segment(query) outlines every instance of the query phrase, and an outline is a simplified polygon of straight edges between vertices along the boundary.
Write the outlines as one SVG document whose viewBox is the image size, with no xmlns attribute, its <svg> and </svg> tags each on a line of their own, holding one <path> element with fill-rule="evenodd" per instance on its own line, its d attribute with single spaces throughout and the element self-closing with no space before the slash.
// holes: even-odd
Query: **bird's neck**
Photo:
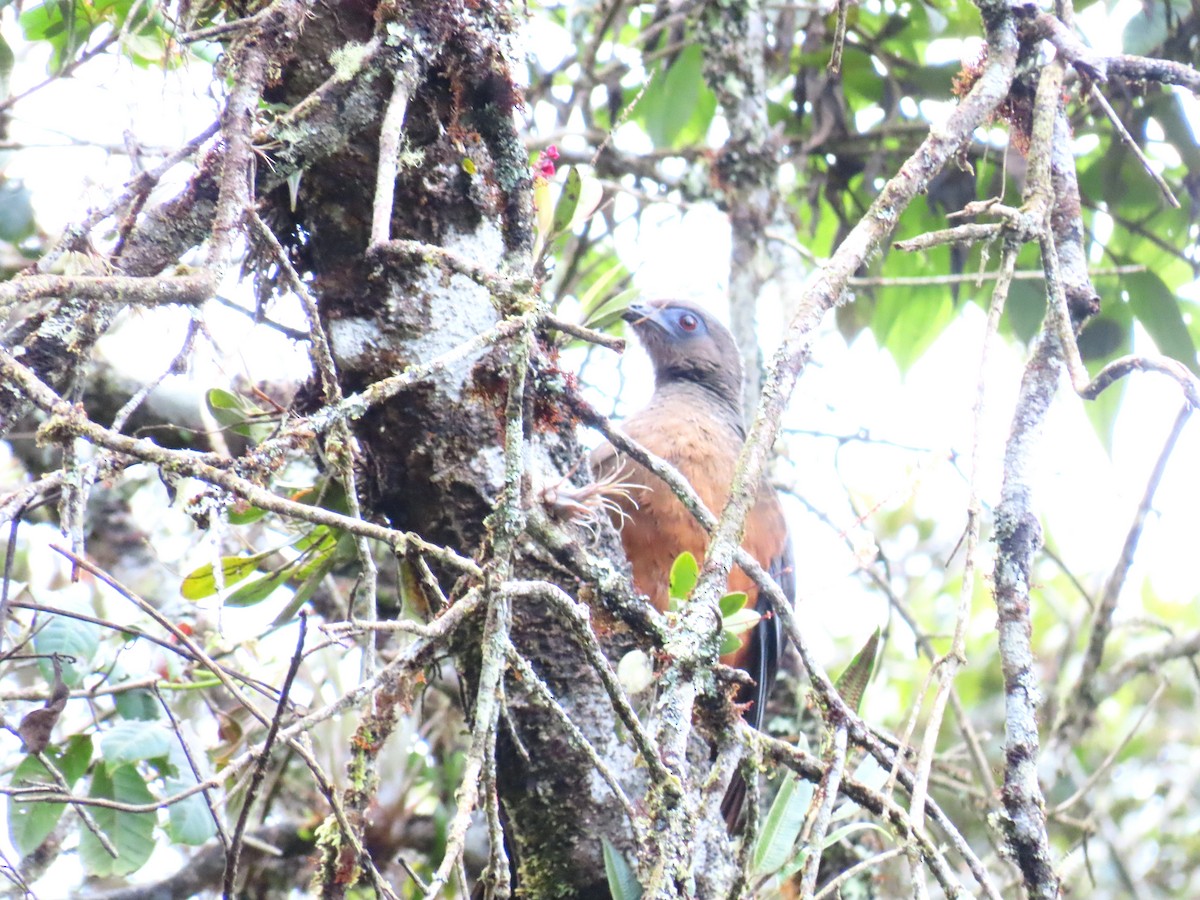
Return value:
<svg viewBox="0 0 1200 900">
<path fill-rule="evenodd" d="M 701 411 L 725 425 L 744 439 L 745 435 L 745 418 L 740 393 L 723 384 L 710 381 L 685 378 L 659 377 L 651 405 L 675 409 L 682 405 Z"/>
</svg>

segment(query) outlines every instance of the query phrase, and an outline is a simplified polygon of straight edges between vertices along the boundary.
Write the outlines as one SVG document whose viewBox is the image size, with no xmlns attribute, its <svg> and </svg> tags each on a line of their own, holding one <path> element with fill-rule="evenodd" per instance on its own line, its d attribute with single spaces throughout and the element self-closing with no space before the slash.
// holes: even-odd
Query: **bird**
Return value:
<svg viewBox="0 0 1200 900">
<path fill-rule="evenodd" d="M 653 363 L 655 386 L 649 404 L 623 421 L 622 430 L 629 437 L 676 468 L 690 484 L 708 509 L 719 514 L 729 499 L 736 463 L 746 436 L 740 355 L 732 334 L 718 319 L 694 302 L 670 299 L 631 304 L 622 314 Z M 630 564 L 634 586 L 661 612 L 669 605 L 669 574 L 676 557 L 687 550 L 702 564 L 709 536 L 665 483 L 605 441 L 591 453 L 591 467 L 595 478 L 621 485 L 608 508 Z M 758 486 L 756 500 L 746 519 L 742 545 L 777 582 L 789 604 L 794 603 L 795 579 L 792 548 L 780 499 L 765 480 Z M 763 616 L 734 652 L 720 658 L 723 663 L 745 670 L 756 684 L 752 690 L 741 689 L 737 701 L 750 704 L 743 715 L 750 726 L 761 729 L 767 700 L 778 669 L 781 635 L 778 617 Z M 721 808 L 732 830 L 739 816 L 746 785 L 735 776 Z M 759 587 L 735 564 L 728 578 L 728 590 L 746 592 L 748 609 L 757 606 Z"/>
</svg>

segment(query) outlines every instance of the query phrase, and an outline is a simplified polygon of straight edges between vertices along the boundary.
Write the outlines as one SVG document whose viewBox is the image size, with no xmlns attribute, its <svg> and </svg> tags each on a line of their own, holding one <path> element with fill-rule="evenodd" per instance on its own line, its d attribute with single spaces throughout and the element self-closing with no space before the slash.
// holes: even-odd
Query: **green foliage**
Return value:
<svg viewBox="0 0 1200 900">
<path fill-rule="evenodd" d="M 875 668 L 881 637 L 881 629 L 876 628 L 867 641 L 851 661 L 836 683 L 837 690 L 848 705 L 856 711 L 860 709 L 862 700 Z"/>
<path fill-rule="evenodd" d="M 795 773 L 788 771 L 784 775 L 779 789 L 762 825 L 762 829 L 754 849 L 752 869 L 758 875 L 769 875 L 781 870 L 792 856 L 813 794 L 813 784 L 800 779 Z"/>
<path fill-rule="evenodd" d="M 19 243 L 34 234 L 36 227 L 31 194 L 27 187 L 19 180 L 2 180 L 0 184 L 0 240 L 15 244 Z"/>
<path fill-rule="evenodd" d="M 673 563 L 669 577 L 669 597 L 677 603 L 686 600 L 695 588 L 699 578 L 699 566 L 693 554 L 686 551 L 677 556 Z"/>
<path fill-rule="evenodd" d="M 613 900 L 639 900 L 642 896 L 642 889 L 633 870 L 624 857 L 611 843 L 607 838 L 601 837 L 604 862 L 608 885 Z"/>
<path fill-rule="evenodd" d="M 80 838 L 79 854 L 88 873 L 95 877 L 128 875 L 140 869 L 153 853 L 156 816 L 153 812 L 133 813 L 102 806 L 92 806 L 91 810 L 94 820 L 116 851 L 115 859 L 90 830 L 83 829 Z M 144 805 L 157 802 L 136 766 L 99 764 L 94 768 L 88 797 L 111 800 L 126 804 Z"/>
<path fill-rule="evenodd" d="M 85 674 L 91 671 L 89 665 L 99 648 L 100 628 L 94 624 L 64 615 L 51 615 L 45 627 L 40 630 L 34 638 L 34 647 L 37 653 L 45 655 L 39 661 L 39 667 L 43 676 L 49 683 L 53 678 L 53 666 L 49 657 L 57 653 L 62 663 L 62 679 L 70 687 L 78 686 Z"/>
<path fill-rule="evenodd" d="M 693 44 L 682 50 L 665 71 L 661 68 L 654 71 L 636 107 L 633 118 L 644 128 L 656 147 L 666 149 L 678 148 L 703 141 L 716 111 L 716 96 L 702 78 L 703 54 L 699 44 Z"/>
<path fill-rule="evenodd" d="M 167 834 L 172 841 L 189 845 L 201 845 L 217 834 L 217 824 L 203 794 L 197 792 L 168 806 Z M 165 794 L 169 796 L 176 795 L 194 787 L 198 781 L 179 741 L 175 740 L 171 744 L 166 760 L 159 764 Z"/>
<path fill-rule="evenodd" d="M 8 800 L 8 822 L 10 839 L 21 858 L 35 851 L 51 833 L 65 810 L 65 804 L 39 801 L 25 801 L 10 793 Z M 71 788 L 86 771 L 92 755 L 92 738 L 85 733 L 69 737 L 64 747 L 48 747 L 45 754 L 62 777 L 67 787 Z M 37 757 L 31 755 L 24 758 L 13 771 L 10 783 L 12 787 L 33 786 L 57 786 L 56 780 Z"/>
<path fill-rule="evenodd" d="M 281 587 L 290 586 L 294 591 L 291 601 L 277 619 L 277 624 L 290 620 L 334 567 L 353 559 L 355 552 L 352 537 L 324 526 L 315 526 L 289 545 L 296 555 L 230 593 L 224 600 L 226 605 L 237 607 L 251 606 L 260 603 Z M 266 551 L 242 557 L 224 557 L 221 561 L 222 580 L 225 587 L 241 582 L 260 571 L 264 563 L 280 551 Z M 180 588 L 181 596 L 194 601 L 214 596 L 220 589 L 214 565 L 209 563 L 194 570 L 185 577 Z"/>
<path fill-rule="evenodd" d="M 119 723 L 103 733 L 100 740 L 101 755 L 110 767 L 161 757 L 166 757 L 169 753 L 174 740 L 170 732 L 162 726 L 154 723 L 134 720 Z"/>
<path fill-rule="evenodd" d="M 168 63 L 167 45 L 171 37 L 165 20 L 155 6 L 135 0 L 46 0 L 27 9 L 20 15 L 20 24 L 26 40 L 33 42 L 47 42 L 52 48 L 50 71 L 56 73 L 78 56 L 79 52 L 96 38 L 126 31 L 120 47 L 138 66 L 161 65 Z"/>
<path fill-rule="evenodd" d="M 212 388 L 206 394 L 206 405 L 213 416 L 222 427 L 234 433 L 257 442 L 266 438 L 274 428 L 268 412 L 244 396 L 219 388 Z"/>
<path fill-rule="evenodd" d="M 744 592 L 729 592 L 719 599 L 719 607 L 722 618 L 721 640 L 719 654 L 725 655 L 736 651 L 742 644 L 741 636 L 754 627 L 762 617 L 754 610 L 745 608 L 748 598 Z M 692 594 L 699 580 L 699 564 L 692 553 L 685 551 L 674 559 L 669 576 L 669 609 L 673 611 Z"/>
</svg>

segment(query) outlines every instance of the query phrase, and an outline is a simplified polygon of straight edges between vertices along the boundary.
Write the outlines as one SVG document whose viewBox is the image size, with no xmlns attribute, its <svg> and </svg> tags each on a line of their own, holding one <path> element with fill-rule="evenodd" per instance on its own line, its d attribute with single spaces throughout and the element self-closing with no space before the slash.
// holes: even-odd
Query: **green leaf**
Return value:
<svg viewBox="0 0 1200 900">
<path fill-rule="evenodd" d="M 890 838 L 891 834 L 884 828 L 872 822 L 858 821 L 839 828 L 829 833 L 822 844 L 822 849 L 828 849 L 852 834 L 866 830 L 874 830 Z"/>
<path fill-rule="evenodd" d="M 683 49 L 665 72 L 660 69 L 656 70 L 637 107 L 635 118 L 644 128 L 656 147 L 665 149 L 689 145 L 701 141 L 706 135 L 716 109 L 716 97 L 703 79 L 703 51 L 697 43 Z"/>
<path fill-rule="evenodd" d="M 61 817 L 66 805 L 61 803 L 22 801 L 10 795 L 8 799 L 8 822 L 10 839 L 21 857 L 25 857 L 39 847 L 51 833 Z M 89 735 L 76 735 L 71 737 L 63 748 L 48 748 L 45 752 L 71 788 L 85 772 L 92 756 L 92 741 Z M 36 756 L 26 756 L 13 771 L 11 785 L 15 787 L 39 784 L 54 784 L 54 778 Z"/>
<path fill-rule="evenodd" d="M 143 760 L 167 757 L 174 742 L 171 733 L 161 725 L 142 721 L 127 721 L 119 723 L 101 735 L 100 742 L 101 755 L 110 768 Z"/>
<path fill-rule="evenodd" d="M 228 511 L 228 520 L 231 525 L 244 525 L 251 524 L 262 519 L 267 515 L 267 511 L 260 508 L 248 505 L 242 505 L 240 509 L 236 506 Z"/>
<path fill-rule="evenodd" d="M 592 323 L 602 310 L 612 304 L 612 299 L 607 293 L 608 289 L 619 279 L 629 275 L 628 271 L 622 263 L 618 260 L 606 269 L 587 289 L 578 299 L 583 312 L 582 319 L 585 324 Z"/>
<path fill-rule="evenodd" d="M 582 190 L 582 181 L 577 167 L 572 166 L 567 171 L 565 181 L 555 207 L 550 232 L 550 239 L 566 231 L 570 226 L 578 206 Z"/>
<path fill-rule="evenodd" d="M 155 847 L 153 836 L 157 818 L 154 813 L 131 813 L 103 807 L 91 807 L 91 813 L 100 829 L 108 838 L 117 852 L 117 858 L 113 858 L 89 829 L 82 829 L 79 845 L 79 855 L 88 874 L 96 877 L 123 876 L 138 870 L 149 858 Z M 156 801 L 135 765 L 123 765 L 111 770 L 105 765 L 97 765 L 93 772 L 89 796 L 98 799 L 108 799 L 130 804 L 148 804 Z"/>
<path fill-rule="evenodd" d="M 748 600 L 748 595 L 744 592 L 730 592 L 723 596 L 719 602 L 719 606 L 723 619 L 731 616 L 744 608 Z"/>
<path fill-rule="evenodd" d="M 699 568 L 695 556 L 686 550 L 676 558 L 672 565 L 669 577 L 669 593 L 670 597 L 681 601 L 686 599 L 694 589 L 698 580 Z"/>
<path fill-rule="evenodd" d="M 843 699 L 857 712 L 874 669 L 881 635 L 881 630 L 877 627 L 864 645 L 851 661 L 837 681 L 836 686 Z"/>
<path fill-rule="evenodd" d="M 312 572 L 306 580 L 301 583 L 284 609 L 272 622 L 272 627 L 285 624 L 291 620 L 312 595 L 328 573 L 333 568 L 334 562 L 333 557 L 327 557 L 322 567 Z"/>
<path fill-rule="evenodd" d="M 18 20 L 28 41 L 46 41 L 53 49 L 49 66 L 50 73 L 58 72 L 66 61 L 74 56 L 76 51 L 86 43 L 95 27 L 95 23 L 87 17 L 88 6 L 83 3 L 69 0 L 46 1 L 23 12 Z"/>
<path fill-rule="evenodd" d="M 115 701 L 117 713 L 122 719 L 146 721 L 157 719 L 161 711 L 161 706 L 153 692 L 147 689 L 138 689 L 131 691 L 125 691 L 117 695 Z"/>
<path fill-rule="evenodd" d="M 880 290 L 871 328 L 880 344 L 888 350 L 902 371 L 909 369 L 941 333 L 954 316 L 954 307 L 948 290 L 931 289 L 918 291 L 891 288 Z"/>
<path fill-rule="evenodd" d="M 72 658 L 74 662 L 63 659 L 62 672 L 63 681 L 69 686 L 77 686 L 85 675 L 91 671 L 90 663 L 99 648 L 99 630 L 97 626 L 67 616 L 51 615 L 47 624 L 33 639 L 35 651 L 40 654 L 57 654 Z M 53 679 L 53 666 L 49 658 L 41 658 L 38 666 L 48 682 Z"/>
<path fill-rule="evenodd" d="M 718 652 L 718 656 L 725 656 L 735 652 L 741 647 L 743 642 L 739 635 L 729 630 L 723 630 L 721 634 L 721 641 Z"/>
<path fill-rule="evenodd" d="M 15 244 L 19 243 L 34 234 L 36 230 L 36 222 L 32 204 L 32 196 L 30 190 L 18 179 L 9 179 L 0 184 L 0 240 Z"/>
<path fill-rule="evenodd" d="M 172 840 L 176 842 L 191 845 L 203 844 L 217 833 L 216 823 L 202 794 L 198 793 L 190 796 L 169 806 L 167 831 Z M 186 773 L 178 777 L 168 777 L 163 780 L 168 795 L 175 795 L 199 783 L 189 769 Z"/>
<path fill-rule="evenodd" d="M 1196 348 L 1183 317 L 1178 299 L 1157 274 L 1150 271 L 1123 276 L 1121 285 L 1128 293 L 1130 306 L 1134 314 L 1146 329 L 1161 352 L 1183 363 L 1194 372 L 1200 372 L 1197 367 Z"/>
<path fill-rule="evenodd" d="M 250 420 L 263 415 L 263 410 L 242 397 L 220 388 L 212 388 L 206 394 L 206 405 L 217 422 L 225 429 L 245 437 L 252 437 L 253 424 Z"/>
<path fill-rule="evenodd" d="M 723 629 L 736 635 L 743 634 L 756 626 L 763 616 L 755 610 L 742 608 L 728 616 L 723 617 L 722 624 Z"/>
<path fill-rule="evenodd" d="M 606 875 L 612 900 L 639 900 L 642 896 L 642 888 L 633 870 L 623 856 L 611 843 L 607 838 L 601 836 Z"/>
<path fill-rule="evenodd" d="M 180 593 L 184 598 L 195 601 L 215 595 L 219 589 L 215 576 L 213 564 L 209 563 L 198 568 L 185 577 L 180 588 Z M 248 556 L 222 557 L 221 562 L 224 585 L 228 586 L 242 580 L 255 573 L 263 561 L 271 555 L 273 550 Z"/>
<path fill-rule="evenodd" d="M 7 99 L 10 93 L 10 79 L 13 68 L 15 57 L 8 43 L 0 35 L 0 100 Z M 0 2 L 0 9 L 4 4 Z"/>
<path fill-rule="evenodd" d="M 813 793 L 813 786 L 789 771 L 785 773 L 783 781 L 763 824 L 762 832 L 754 849 L 753 868 L 756 873 L 766 875 L 778 871 L 789 859 L 800 833 Z"/>
<path fill-rule="evenodd" d="M 611 327 L 621 316 L 631 303 L 641 295 L 641 288 L 629 288 L 612 295 L 602 301 L 590 315 L 583 321 L 584 326 L 599 330 L 605 330 Z"/>
<path fill-rule="evenodd" d="M 242 607 L 251 606 L 263 601 L 279 588 L 287 584 L 293 574 L 294 566 L 287 564 L 272 572 L 251 581 L 231 594 L 225 601 L 226 605 L 236 607 Z"/>
<path fill-rule="evenodd" d="M 243 410 L 243 404 L 240 398 L 231 392 L 220 388 L 212 388 L 206 394 L 206 403 L 210 411 L 216 415 L 216 411 Z"/>
</svg>

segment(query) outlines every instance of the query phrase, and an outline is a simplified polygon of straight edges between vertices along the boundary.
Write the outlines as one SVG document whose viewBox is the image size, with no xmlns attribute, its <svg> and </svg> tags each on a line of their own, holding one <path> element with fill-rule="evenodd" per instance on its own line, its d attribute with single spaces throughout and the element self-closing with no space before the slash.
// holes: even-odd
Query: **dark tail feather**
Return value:
<svg viewBox="0 0 1200 900">
<path fill-rule="evenodd" d="M 740 829 L 744 803 L 747 791 L 747 785 L 740 770 L 734 773 L 721 804 L 721 812 L 727 827 L 727 831 L 731 834 L 737 833 Z"/>
<path fill-rule="evenodd" d="M 750 672 L 756 683 L 754 689 L 742 689 L 737 700 L 742 703 L 753 702 L 745 715 L 745 720 L 751 727 L 761 730 L 764 721 L 767 701 L 775 680 L 780 642 L 778 618 L 771 616 L 762 618 L 755 627 L 752 639 L 755 643 L 754 664 Z M 745 780 L 740 770 L 734 773 L 721 804 L 721 811 L 729 832 L 733 834 L 739 830 L 747 788 Z"/>
</svg>

